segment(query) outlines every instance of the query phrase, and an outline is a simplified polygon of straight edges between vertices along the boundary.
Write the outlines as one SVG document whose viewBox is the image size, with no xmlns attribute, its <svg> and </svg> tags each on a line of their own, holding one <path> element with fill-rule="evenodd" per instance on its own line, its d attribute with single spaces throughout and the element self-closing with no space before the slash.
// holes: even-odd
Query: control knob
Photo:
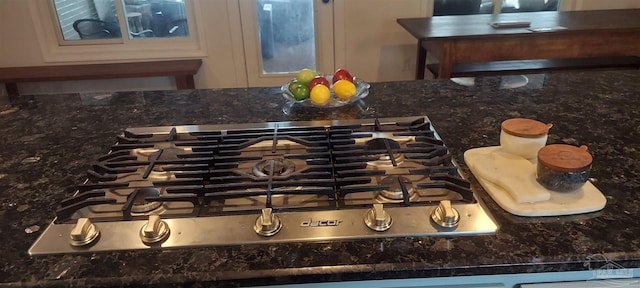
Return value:
<svg viewBox="0 0 640 288">
<path fill-rule="evenodd" d="M 282 227 L 282 223 L 277 215 L 273 214 L 272 208 L 262 208 L 262 214 L 257 219 L 254 226 L 254 231 L 258 234 L 262 236 L 272 236 L 279 232 Z"/>
<path fill-rule="evenodd" d="M 140 233 L 140 237 L 144 244 L 150 245 L 163 242 L 169 237 L 170 231 L 168 224 L 166 222 L 162 221 L 159 215 L 149 215 L 149 219 L 142 227 Z"/>
<path fill-rule="evenodd" d="M 70 244 L 73 246 L 78 247 L 87 245 L 95 241 L 99 237 L 100 233 L 96 226 L 87 218 L 79 218 L 74 226 L 71 231 L 70 236 Z"/>
<path fill-rule="evenodd" d="M 450 200 L 442 200 L 439 204 L 433 211 L 431 215 L 431 219 L 438 225 L 445 228 L 452 228 L 457 226 L 459 222 L 460 218 L 458 211 L 452 207 Z"/>
<path fill-rule="evenodd" d="M 390 215 L 383 209 L 383 204 L 375 203 L 372 208 L 368 210 L 365 216 L 364 221 L 367 226 L 372 230 L 380 232 L 388 230 L 392 224 L 392 219 Z"/>
</svg>

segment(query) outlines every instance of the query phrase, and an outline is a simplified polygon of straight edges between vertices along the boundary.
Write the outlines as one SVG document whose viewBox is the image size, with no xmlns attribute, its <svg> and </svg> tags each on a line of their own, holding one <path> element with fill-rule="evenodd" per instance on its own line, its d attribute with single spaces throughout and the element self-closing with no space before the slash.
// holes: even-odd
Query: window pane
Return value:
<svg viewBox="0 0 640 288">
<path fill-rule="evenodd" d="M 154 37 L 189 37 L 189 32 L 184 0 L 123 0 L 123 5 L 127 22 L 127 26 L 130 39 Z"/>
<path fill-rule="evenodd" d="M 492 0 L 434 0 L 434 16 L 455 15 L 483 14 L 492 14 L 493 5 Z"/>
<path fill-rule="evenodd" d="M 526 12 L 549 11 L 558 11 L 558 0 L 503 0 L 501 10 L 503 13 Z"/>
<path fill-rule="evenodd" d="M 64 40 L 97 39 L 104 39 L 121 38 L 121 34 L 117 17 L 114 0 L 54 0 L 54 5 Z"/>
<path fill-rule="evenodd" d="M 262 69 L 264 74 L 293 73 L 305 68 L 316 70 L 315 33 L 313 6 L 313 0 L 256 0 L 259 25 L 260 46 L 262 53 Z"/>
</svg>

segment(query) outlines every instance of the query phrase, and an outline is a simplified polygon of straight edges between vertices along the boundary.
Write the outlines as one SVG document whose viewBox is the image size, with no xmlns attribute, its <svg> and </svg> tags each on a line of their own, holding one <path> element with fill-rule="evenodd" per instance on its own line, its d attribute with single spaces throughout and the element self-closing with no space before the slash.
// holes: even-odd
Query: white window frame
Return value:
<svg viewBox="0 0 640 288">
<path fill-rule="evenodd" d="M 91 40 L 77 40 L 71 41 L 63 40 L 54 6 L 51 0 L 28 0 L 29 8 L 35 31 L 35 35 L 37 39 L 45 62 L 79 62 L 88 63 L 93 62 L 140 61 L 158 59 L 201 58 L 207 55 L 206 43 L 200 19 L 204 19 L 201 10 L 199 0 L 185 0 L 185 5 L 189 30 L 189 37 L 129 39 L 126 25 L 120 25 L 124 32 L 121 39 Z M 119 23 L 126 23 L 123 14 L 118 12 Z M 123 8 L 120 0 L 115 0 L 119 10 Z"/>
</svg>

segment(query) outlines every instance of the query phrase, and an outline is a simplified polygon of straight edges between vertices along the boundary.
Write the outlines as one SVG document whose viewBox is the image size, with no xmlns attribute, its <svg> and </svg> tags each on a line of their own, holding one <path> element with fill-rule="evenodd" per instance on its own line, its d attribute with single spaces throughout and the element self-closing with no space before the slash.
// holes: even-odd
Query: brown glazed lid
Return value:
<svg viewBox="0 0 640 288">
<path fill-rule="evenodd" d="M 503 121 L 501 125 L 502 130 L 508 134 L 519 137 L 528 138 L 534 138 L 541 137 L 547 134 L 551 126 L 535 120 L 522 118 L 514 118 Z"/>
<path fill-rule="evenodd" d="M 593 160 L 592 155 L 587 150 L 586 146 L 577 147 L 575 146 L 564 144 L 551 144 L 541 148 L 538 152 L 538 162 L 548 168 L 548 169 L 565 172 L 576 172 L 588 169 Z"/>
</svg>

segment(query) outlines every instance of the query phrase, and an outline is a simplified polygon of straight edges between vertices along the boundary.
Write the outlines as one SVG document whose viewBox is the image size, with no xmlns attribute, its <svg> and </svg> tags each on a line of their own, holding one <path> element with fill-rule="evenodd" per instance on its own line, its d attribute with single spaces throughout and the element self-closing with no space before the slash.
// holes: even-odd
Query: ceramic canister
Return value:
<svg viewBox="0 0 640 288">
<path fill-rule="evenodd" d="M 587 181 L 590 174 L 593 159 L 586 146 L 577 147 L 565 144 L 552 144 L 546 146 L 539 150 L 536 181 L 549 190 L 561 192 L 570 192 L 580 189 Z"/>
<path fill-rule="evenodd" d="M 550 124 L 545 124 L 537 120 L 521 118 L 514 118 L 503 121 L 501 125 L 500 144 L 503 150 L 506 152 L 517 155 L 527 159 L 536 159 L 539 150 L 546 145 L 548 135 L 548 131 L 552 125 Z"/>
</svg>

